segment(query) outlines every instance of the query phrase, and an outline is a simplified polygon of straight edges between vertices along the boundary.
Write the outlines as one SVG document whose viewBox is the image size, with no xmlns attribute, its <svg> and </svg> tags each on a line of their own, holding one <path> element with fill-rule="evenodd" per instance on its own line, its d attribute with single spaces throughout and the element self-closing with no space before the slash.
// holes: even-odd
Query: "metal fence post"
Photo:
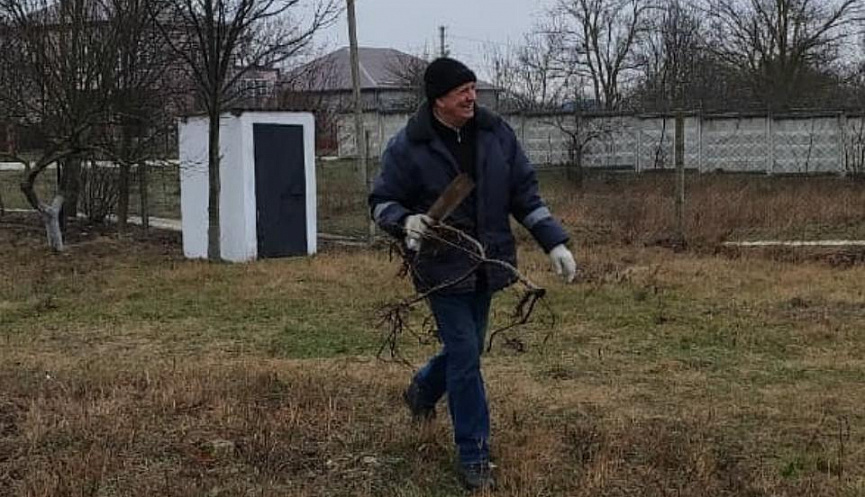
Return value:
<svg viewBox="0 0 865 497">
<path fill-rule="evenodd" d="M 385 144 L 385 138 L 384 133 L 385 129 L 384 122 L 384 116 L 380 111 L 377 112 L 378 120 L 378 155 L 377 160 L 381 160 L 382 155 Z"/>
<path fill-rule="evenodd" d="M 698 171 L 703 174 L 704 171 L 703 143 L 703 115 L 701 110 L 696 116 L 697 128 L 697 137 Z"/>
<path fill-rule="evenodd" d="M 520 142 L 524 144 L 525 144 L 526 137 L 525 132 L 526 134 L 526 117 L 524 113 L 520 112 L 519 116 L 520 120 Z"/>
<path fill-rule="evenodd" d="M 371 162 L 365 158 L 362 162 L 365 169 L 365 190 L 366 196 L 372 192 L 373 182 L 373 175 L 370 170 L 371 166 Z M 374 220 L 369 215 L 368 224 L 367 242 L 370 246 L 374 243 L 376 234 L 376 225 Z M 364 143 L 365 145 L 363 153 L 368 153 L 370 149 L 369 143 L 371 134 L 370 131 L 365 129 L 364 132 Z"/>
<path fill-rule="evenodd" d="M 684 114 L 680 107 L 675 113 L 674 138 L 675 187 L 675 217 L 676 235 L 679 243 L 684 243 L 685 235 L 684 219 L 685 199 L 685 166 L 684 162 L 685 148 L 685 135 Z"/>
<path fill-rule="evenodd" d="M 766 172 L 768 176 L 775 172 L 774 141 L 773 117 L 770 111 L 766 117 L 766 130 L 767 162 L 767 167 Z"/>
<path fill-rule="evenodd" d="M 613 136 L 610 143 L 608 161 L 608 167 L 614 167 L 618 165 L 616 154 L 617 151 L 616 146 L 617 140 L 615 136 Z M 622 130 L 621 119 L 615 129 Z"/>
<path fill-rule="evenodd" d="M 847 165 L 846 154 L 846 112 L 840 111 L 837 120 L 838 128 L 838 152 L 839 156 L 838 167 L 842 176 L 846 176 L 848 171 Z"/>
<path fill-rule="evenodd" d="M 635 121 L 636 136 L 635 167 L 635 172 L 640 173 L 641 171 L 642 139 L 642 119 L 638 116 Z"/>
</svg>

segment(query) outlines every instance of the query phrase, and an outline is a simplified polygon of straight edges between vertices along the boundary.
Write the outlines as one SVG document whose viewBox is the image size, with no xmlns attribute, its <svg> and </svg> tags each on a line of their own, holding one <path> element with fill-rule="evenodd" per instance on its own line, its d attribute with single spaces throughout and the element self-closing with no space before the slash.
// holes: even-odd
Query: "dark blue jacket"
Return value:
<svg viewBox="0 0 865 497">
<path fill-rule="evenodd" d="M 568 237 L 559 222 L 554 219 L 539 195 L 535 172 L 509 125 L 499 116 L 478 106 L 474 118 L 477 131 L 476 186 L 472 196 L 461 204 L 445 222 L 472 234 L 485 248 L 488 258 L 502 260 L 516 266 L 515 240 L 510 228 L 509 214 L 524 225 L 547 253 L 557 245 L 568 241 Z M 381 169 L 369 198 L 371 213 L 378 225 L 395 237 L 404 238 L 403 222 L 409 214 L 425 213 L 460 171 L 457 162 L 433 129 L 431 109 L 424 103 L 407 125 L 392 138 L 382 156 Z M 414 282 L 420 292 L 461 276 L 470 271 L 475 262 L 459 249 L 425 239 L 413 265 Z M 451 293 L 473 291 L 480 281 L 491 291 L 502 289 L 515 281 L 513 274 L 498 265 L 484 264 L 480 270 L 445 291 Z"/>
</svg>

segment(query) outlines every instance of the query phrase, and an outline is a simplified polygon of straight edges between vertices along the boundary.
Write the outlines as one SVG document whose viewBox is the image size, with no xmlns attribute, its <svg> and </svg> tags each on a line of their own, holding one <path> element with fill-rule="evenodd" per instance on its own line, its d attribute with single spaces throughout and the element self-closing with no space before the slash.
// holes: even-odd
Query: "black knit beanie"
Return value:
<svg viewBox="0 0 865 497">
<path fill-rule="evenodd" d="M 425 91 L 428 103 L 433 103 L 435 99 L 444 95 L 453 89 L 467 82 L 474 82 L 477 80 L 475 74 L 466 66 L 457 60 L 445 57 L 440 57 L 431 62 L 426 69 L 424 75 Z"/>
</svg>

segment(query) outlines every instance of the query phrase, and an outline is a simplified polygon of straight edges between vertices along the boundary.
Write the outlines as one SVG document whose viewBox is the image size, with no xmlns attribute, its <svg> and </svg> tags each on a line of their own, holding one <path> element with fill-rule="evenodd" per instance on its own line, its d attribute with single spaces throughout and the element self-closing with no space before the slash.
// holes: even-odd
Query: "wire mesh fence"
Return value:
<svg viewBox="0 0 865 497">
<path fill-rule="evenodd" d="M 357 161 L 345 159 L 332 161 L 319 160 L 317 164 L 317 199 L 319 231 L 325 236 L 331 235 L 363 240 L 367 238 L 370 217 L 367 205 L 367 187 L 364 176 L 357 168 Z M 371 160 L 366 163 L 371 176 L 378 172 L 378 160 Z"/>
</svg>

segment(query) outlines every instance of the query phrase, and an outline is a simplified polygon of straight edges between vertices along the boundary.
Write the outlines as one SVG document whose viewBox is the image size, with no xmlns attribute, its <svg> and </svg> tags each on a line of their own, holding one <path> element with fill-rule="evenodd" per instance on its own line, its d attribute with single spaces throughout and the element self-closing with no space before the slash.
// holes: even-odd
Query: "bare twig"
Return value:
<svg viewBox="0 0 865 497">
<path fill-rule="evenodd" d="M 426 232 L 423 236 L 427 244 L 434 242 L 457 250 L 473 262 L 470 269 L 454 278 L 392 304 L 383 305 L 378 311 L 380 327 L 386 330 L 385 339 L 376 355 L 380 359 L 385 351 L 389 351 L 390 357 L 411 367 L 410 363 L 400 354 L 398 343 L 400 336 L 408 334 L 421 341 L 432 333 L 432 320 L 428 317 L 424 320 L 421 333 L 411 327 L 408 318 L 412 308 L 432 295 L 457 285 L 469 278 L 484 264 L 492 264 L 504 268 L 514 276 L 515 283 L 522 289 L 518 302 L 511 313 L 509 322 L 491 332 L 485 348 L 491 350 L 494 340 L 500 335 L 517 327 L 527 324 L 530 320 L 538 303 L 542 301 L 546 291 L 524 276 L 518 269 L 508 262 L 488 257 L 483 246 L 479 241 L 462 231 L 446 224 L 439 223 Z M 395 242 L 391 245 L 391 254 L 396 253 L 400 255 L 403 265 L 400 275 L 414 274 L 419 253 L 407 250 L 401 245 Z M 507 346 L 519 352 L 525 351 L 525 344 L 515 337 L 504 340 Z M 546 307 L 551 316 L 552 311 Z M 545 342 L 549 335 L 544 338 Z"/>
</svg>

